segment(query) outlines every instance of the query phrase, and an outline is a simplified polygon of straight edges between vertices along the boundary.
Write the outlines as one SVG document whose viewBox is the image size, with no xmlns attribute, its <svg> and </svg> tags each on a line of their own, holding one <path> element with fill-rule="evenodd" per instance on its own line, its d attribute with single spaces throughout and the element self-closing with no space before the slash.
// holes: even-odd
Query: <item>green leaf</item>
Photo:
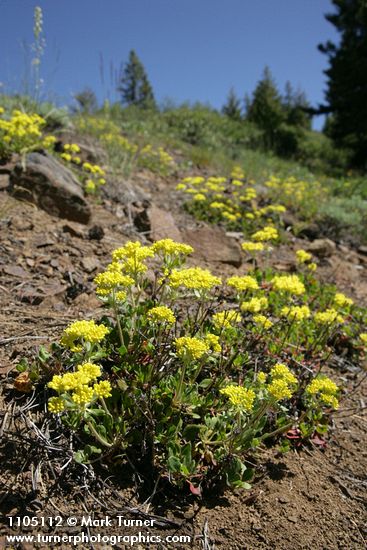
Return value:
<svg viewBox="0 0 367 550">
<path fill-rule="evenodd" d="M 128 351 L 126 346 L 122 344 L 118 349 L 117 351 L 118 351 L 121 357 L 124 357 L 122 356 L 126 355 L 127 351 Z"/>
<path fill-rule="evenodd" d="M 173 473 L 177 473 L 181 471 L 181 463 L 177 456 L 170 456 L 167 461 L 168 470 Z"/>
<path fill-rule="evenodd" d="M 187 424 L 183 431 L 183 437 L 184 439 L 189 441 L 193 441 L 197 438 L 200 431 L 203 427 L 202 425 L 192 424 Z"/>
<path fill-rule="evenodd" d="M 213 380 L 209 378 L 208 379 L 204 379 L 199 383 L 199 387 L 204 388 L 204 389 L 210 386 L 213 382 Z"/>
</svg>

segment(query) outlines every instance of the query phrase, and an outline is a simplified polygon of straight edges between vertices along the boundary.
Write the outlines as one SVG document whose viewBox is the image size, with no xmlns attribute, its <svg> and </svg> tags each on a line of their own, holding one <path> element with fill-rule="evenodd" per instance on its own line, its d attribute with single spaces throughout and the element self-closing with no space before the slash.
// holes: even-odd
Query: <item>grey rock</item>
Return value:
<svg viewBox="0 0 367 550">
<path fill-rule="evenodd" d="M 213 226 L 205 226 L 200 228 L 191 230 L 185 230 L 183 233 L 184 242 L 191 245 L 195 250 L 194 255 L 209 262 L 215 262 L 228 264 L 236 267 L 240 267 L 242 260 L 242 256 L 240 247 L 236 240 L 227 236 L 221 228 Z"/>
<path fill-rule="evenodd" d="M 134 218 L 134 223 L 139 231 L 149 233 L 149 238 L 153 241 L 169 238 L 177 242 L 182 242 L 182 236 L 171 213 L 159 208 L 153 204 L 137 213 Z"/>
<path fill-rule="evenodd" d="M 332 240 L 328 239 L 316 239 L 307 246 L 307 250 L 317 256 L 321 258 L 325 257 L 329 257 L 335 253 L 336 249 L 336 244 Z"/>
<path fill-rule="evenodd" d="M 86 224 L 90 220 L 91 214 L 90 208 L 83 195 L 82 189 L 71 171 L 59 162 L 49 154 L 36 153 L 27 154 L 25 170 L 22 169 L 21 162 L 17 163 L 10 175 L 10 190 L 13 195 L 24 199 L 34 203 L 42 209 L 52 215 Z"/>
</svg>

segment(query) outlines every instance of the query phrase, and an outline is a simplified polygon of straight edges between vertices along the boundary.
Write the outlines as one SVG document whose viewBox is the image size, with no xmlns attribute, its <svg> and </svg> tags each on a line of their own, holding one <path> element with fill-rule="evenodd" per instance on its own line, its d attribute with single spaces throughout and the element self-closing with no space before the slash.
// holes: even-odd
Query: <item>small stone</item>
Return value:
<svg viewBox="0 0 367 550">
<path fill-rule="evenodd" d="M 336 249 L 336 243 L 329 239 L 316 239 L 308 245 L 306 249 L 310 252 L 317 256 L 321 258 L 328 257 L 335 253 Z"/>
<path fill-rule="evenodd" d="M 177 242 L 182 242 L 182 237 L 180 232 L 175 223 L 175 221 L 171 213 L 159 208 L 153 204 L 147 208 L 138 211 L 134 218 L 134 223 L 138 230 L 142 232 L 149 233 L 150 240 L 155 241 L 167 238 L 169 238 Z"/>
<path fill-rule="evenodd" d="M 24 278 L 28 276 L 28 273 L 21 267 L 17 265 L 7 265 L 3 267 L 3 272 L 8 275 L 10 275 L 16 277 Z"/>
<path fill-rule="evenodd" d="M 95 225 L 91 227 L 88 232 L 89 239 L 94 240 L 102 240 L 104 236 L 104 232 L 103 228 L 99 225 Z"/>
<path fill-rule="evenodd" d="M 0 174 L 0 191 L 8 188 L 10 184 L 10 178 L 9 174 Z"/>
<path fill-rule="evenodd" d="M 22 218 L 15 217 L 10 220 L 10 227 L 20 232 L 28 230 L 32 230 L 34 226 L 31 222 Z"/>
<path fill-rule="evenodd" d="M 33 243 L 37 248 L 41 248 L 53 245 L 55 242 L 52 238 L 46 235 L 37 235 L 34 240 Z"/>
<path fill-rule="evenodd" d="M 240 247 L 236 240 L 229 237 L 223 232 L 221 228 L 213 226 L 205 226 L 200 228 L 192 230 L 186 230 L 182 232 L 183 236 L 184 242 L 191 245 L 194 249 L 194 255 L 209 262 L 214 262 L 223 263 L 239 267 L 242 262 L 242 256 Z"/>
<path fill-rule="evenodd" d="M 363 245 L 358 248 L 358 251 L 360 254 L 367 255 L 367 246 Z"/>
<path fill-rule="evenodd" d="M 99 261 L 94 257 L 92 256 L 88 256 L 90 257 L 86 257 L 81 260 L 81 264 L 83 268 L 87 273 L 91 273 L 97 269 L 100 265 Z"/>
<path fill-rule="evenodd" d="M 63 232 L 68 233 L 73 237 L 82 238 L 85 236 L 84 231 L 84 226 L 81 224 L 69 222 L 63 225 Z"/>
</svg>

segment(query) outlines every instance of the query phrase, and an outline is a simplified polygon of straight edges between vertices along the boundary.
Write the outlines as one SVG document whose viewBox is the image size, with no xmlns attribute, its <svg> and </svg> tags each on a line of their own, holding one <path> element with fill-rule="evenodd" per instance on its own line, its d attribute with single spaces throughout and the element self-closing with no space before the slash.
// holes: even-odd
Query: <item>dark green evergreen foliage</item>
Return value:
<svg viewBox="0 0 367 550">
<path fill-rule="evenodd" d="M 80 92 L 74 95 L 74 98 L 77 104 L 76 106 L 72 108 L 73 112 L 79 112 L 85 114 L 90 114 L 95 112 L 98 108 L 98 104 L 96 96 L 94 92 L 90 88 L 86 87 Z"/>
<path fill-rule="evenodd" d="M 275 147 L 277 133 L 281 124 L 285 121 L 285 115 L 280 95 L 277 88 L 270 71 L 267 66 L 264 71 L 262 79 L 258 83 L 253 94 L 252 98 L 249 102 L 247 110 L 247 120 L 256 124 L 259 128 L 263 130 L 264 136 L 264 143 L 265 149 L 271 149 Z"/>
<path fill-rule="evenodd" d="M 348 148 L 352 153 L 351 163 L 357 167 L 366 168 L 367 164 L 367 4 L 366 0 L 331 0 L 336 11 L 325 16 L 340 34 L 340 42 L 336 44 L 330 41 L 319 45 L 319 50 L 328 56 L 329 66 L 325 73 L 327 77 L 326 106 L 321 106 L 318 112 L 332 114 L 327 123 L 327 132 L 337 145 Z"/>
<path fill-rule="evenodd" d="M 152 87 L 149 81 L 143 65 L 134 50 L 131 50 L 129 54 L 129 59 L 122 70 L 119 84 L 117 89 L 121 95 L 121 100 L 122 104 L 128 106 L 132 105 L 146 109 L 155 109 L 156 105 Z"/>
<path fill-rule="evenodd" d="M 241 107 L 241 103 L 234 90 L 233 87 L 231 87 L 225 104 L 222 109 L 223 114 L 229 117 L 230 119 L 238 121 L 242 119 Z"/>
<path fill-rule="evenodd" d="M 310 105 L 304 92 L 298 89 L 294 90 L 290 82 L 288 81 L 285 87 L 285 93 L 283 99 L 283 108 L 285 112 L 286 122 L 289 125 L 307 129 L 311 129 L 311 124 Z"/>
</svg>

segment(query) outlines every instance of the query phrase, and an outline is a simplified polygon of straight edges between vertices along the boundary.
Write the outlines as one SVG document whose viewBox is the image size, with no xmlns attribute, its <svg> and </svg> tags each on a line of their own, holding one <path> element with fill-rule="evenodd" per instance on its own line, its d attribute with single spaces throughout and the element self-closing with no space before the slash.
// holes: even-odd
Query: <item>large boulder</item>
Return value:
<svg viewBox="0 0 367 550">
<path fill-rule="evenodd" d="M 10 192 L 15 196 L 32 202 L 50 214 L 56 216 L 85 224 L 89 222 L 91 215 L 91 210 L 85 199 L 80 185 L 71 171 L 50 155 L 34 152 L 26 156 L 25 170 L 19 161 L 10 174 Z"/>
</svg>

